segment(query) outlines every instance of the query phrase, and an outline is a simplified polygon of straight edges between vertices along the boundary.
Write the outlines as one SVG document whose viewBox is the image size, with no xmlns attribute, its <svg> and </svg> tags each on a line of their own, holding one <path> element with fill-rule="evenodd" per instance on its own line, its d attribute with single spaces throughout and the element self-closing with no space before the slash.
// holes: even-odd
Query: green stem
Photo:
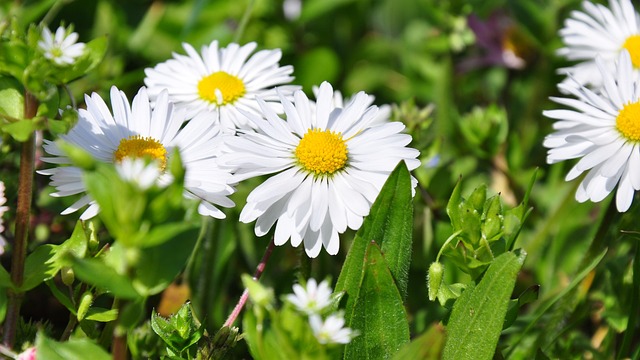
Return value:
<svg viewBox="0 0 640 360">
<path fill-rule="evenodd" d="M 624 334 L 623 342 L 617 355 L 616 359 L 626 358 L 631 355 L 631 345 L 633 342 L 636 332 L 636 327 L 638 320 L 638 316 L 640 316 L 640 244 L 636 244 L 636 250 L 633 262 L 633 283 L 628 314 L 627 328 Z"/>
<path fill-rule="evenodd" d="M 24 268 L 27 248 L 33 187 L 33 181 L 35 161 L 35 134 L 32 133 L 28 140 L 23 143 L 20 158 L 19 181 L 16 214 L 15 233 L 15 237 L 12 256 L 11 273 L 11 280 L 17 289 L 22 285 L 24 276 Z M 4 344 L 9 347 L 12 347 L 15 341 L 16 330 L 20 312 L 21 303 L 23 295 L 21 291 L 9 289 L 8 294 L 8 304 L 4 327 Z M 25 92 L 24 105 L 24 115 L 27 119 L 32 118 L 36 115 L 38 104 L 37 99 L 30 92 Z"/>
<path fill-rule="evenodd" d="M 246 10 L 245 11 L 236 31 L 234 36 L 234 40 L 232 40 L 236 43 L 240 43 L 239 42 L 251 16 L 252 10 L 254 3 L 255 0 L 250 0 Z"/>
</svg>

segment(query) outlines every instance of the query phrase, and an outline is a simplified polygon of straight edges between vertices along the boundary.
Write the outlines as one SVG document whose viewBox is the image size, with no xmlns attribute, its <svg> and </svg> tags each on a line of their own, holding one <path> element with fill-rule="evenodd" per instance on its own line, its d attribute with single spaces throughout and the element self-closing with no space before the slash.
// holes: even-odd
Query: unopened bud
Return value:
<svg viewBox="0 0 640 360">
<path fill-rule="evenodd" d="M 444 271 L 444 267 L 440 262 L 435 262 L 430 265 L 428 272 L 427 280 L 428 284 L 428 295 L 430 301 L 434 301 L 437 297 L 438 292 L 441 285 Z"/>
<path fill-rule="evenodd" d="M 77 316 L 78 321 L 82 321 L 86 315 L 93 301 L 93 294 L 90 292 L 85 292 L 82 296 L 78 307 Z"/>
<path fill-rule="evenodd" d="M 73 269 L 69 267 L 63 267 L 60 271 L 61 278 L 63 283 L 67 286 L 71 286 L 73 283 L 75 279 L 75 275 Z"/>
</svg>

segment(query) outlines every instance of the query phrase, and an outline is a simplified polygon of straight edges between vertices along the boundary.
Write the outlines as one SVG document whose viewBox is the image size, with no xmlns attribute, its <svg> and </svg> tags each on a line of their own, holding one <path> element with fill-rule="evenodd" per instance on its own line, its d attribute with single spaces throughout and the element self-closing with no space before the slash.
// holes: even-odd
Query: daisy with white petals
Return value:
<svg viewBox="0 0 640 360">
<path fill-rule="evenodd" d="M 291 103 L 284 94 L 280 96 L 287 120 L 283 121 L 264 101 L 258 101 L 265 117 L 250 116 L 258 131 L 227 138 L 226 143 L 231 152 L 221 156 L 221 162 L 238 169 L 233 176 L 236 181 L 267 174 L 275 174 L 251 192 L 239 218 L 244 222 L 256 221 L 255 234 L 262 237 L 277 223 L 275 230 L 275 245 L 282 245 L 290 239 L 293 246 L 298 247 L 303 241 L 307 256 L 316 257 L 323 246 L 332 255 L 338 254 L 339 246 L 338 234 L 349 228 L 358 229 L 390 173 L 400 161 L 404 160 L 409 169 L 415 169 L 421 163 L 416 158 L 420 152 L 405 146 L 412 140 L 410 135 L 400 133 L 404 128 L 403 124 L 394 121 L 371 127 L 378 109 L 369 105 L 369 96 L 363 92 L 358 93 L 344 108 L 336 108 L 333 104 L 334 92 L 330 84 L 325 82 L 320 87 L 317 102 L 314 106 L 302 91 L 294 92 L 295 103 Z"/>
<path fill-rule="evenodd" d="M 563 81 L 563 87 L 570 86 L 575 87 L 575 83 L 592 86 L 596 89 L 602 87 L 603 81 L 595 62 L 596 56 L 600 57 L 608 69 L 612 68 L 621 50 L 626 49 L 631 55 L 631 59 L 634 66 L 633 75 L 637 77 L 640 66 L 640 20 L 630 0 L 610 0 L 608 8 L 604 5 L 583 1 L 584 12 L 574 10 L 559 33 L 565 45 L 557 53 L 572 61 L 581 61 L 572 67 L 560 69 L 559 72 L 570 75 L 574 80 L 568 78 Z"/>
<path fill-rule="evenodd" d="M 599 202 L 612 192 L 617 184 L 616 203 L 618 211 L 623 212 L 630 207 L 636 190 L 640 189 L 640 84 L 637 79 L 632 78 L 633 67 L 631 58 L 625 49 L 620 55 L 612 74 L 604 61 L 597 60 L 597 64 L 603 79 L 603 88 L 597 93 L 584 87 L 564 86 L 564 90 L 577 98 L 551 98 L 557 103 L 571 107 L 576 110 L 550 110 L 542 113 L 546 116 L 557 120 L 553 126 L 556 131 L 545 138 L 544 146 L 549 148 L 547 162 L 551 164 L 570 159 L 580 159 L 565 177 L 567 181 L 575 179 L 583 173 L 587 172 L 576 193 L 576 199 L 581 202 L 588 200 Z"/>
<path fill-rule="evenodd" d="M 51 60 L 58 65 L 64 66 L 73 64 L 77 58 L 83 54 L 85 47 L 85 43 L 77 43 L 78 35 L 75 31 L 67 35 L 67 30 L 61 26 L 56 30 L 55 35 L 46 27 L 44 27 L 41 34 L 42 38 L 38 43 L 38 47 L 40 48 L 46 58 Z"/>
<path fill-rule="evenodd" d="M 391 114 L 391 105 L 386 104 L 378 106 L 378 111 L 374 119 L 371 124 L 372 126 L 375 125 L 382 124 L 390 120 Z M 353 99 L 351 98 L 344 98 L 342 94 L 339 90 L 334 90 L 333 106 L 339 108 L 343 108 Z M 368 99 L 367 106 L 373 105 L 376 97 L 372 95 L 368 95 Z M 320 88 L 314 85 L 312 88 L 313 94 L 317 97 Z"/>
<path fill-rule="evenodd" d="M 62 139 L 87 151 L 98 161 L 118 164 L 119 171 L 123 176 L 138 179 L 141 186 L 150 186 L 149 174 L 154 171 L 137 168 L 135 164 L 124 160 L 134 158 L 152 158 L 160 169 L 157 181 L 160 185 L 171 181 L 171 175 L 164 170 L 175 148 L 179 150 L 182 162 L 186 169 L 184 197 L 200 200 L 198 210 L 200 214 L 217 218 L 226 217 L 216 206 L 230 207 L 235 204 L 227 197 L 235 190 L 227 184 L 231 173 L 218 167 L 217 162 L 218 149 L 222 141 L 218 127 L 206 123 L 190 122 L 183 127 L 184 113 L 176 109 L 168 100 L 167 92 L 159 93 L 152 111 L 146 89 L 142 88 L 134 98 L 131 105 L 124 93 L 113 86 L 110 94 L 113 113 L 98 94 L 85 95 L 86 110 L 80 108 L 78 122 L 68 134 L 60 136 Z M 50 195 L 57 197 L 84 194 L 79 200 L 61 213 L 65 214 L 72 213 L 89 204 L 89 208 L 79 217 L 84 220 L 95 216 L 99 210 L 98 206 L 86 192 L 81 169 L 73 166 L 60 166 L 54 168 L 38 171 L 40 174 L 51 175 L 51 185 L 58 190 Z M 71 163 L 55 142 L 45 140 L 44 150 L 53 157 L 41 158 L 44 162 L 67 165 Z"/>
<path fill-rule="evenodd" d="M 331 305 L 331 298 L 332 290 L 327 280 L 323 281 L 318 285 L 315 279 L 312 278 L 307 281 L 306 288 L 299 284 L 294 284 L 293 287 L 294 294 L 290 294 L 286 296 L 286 299 L 300 311 L 309 315 L 314 314 L 318 314 Z"/>
<path fill-rule="evenodd" d="M 209 46 L 203 46 L 200 54 L 190 45 L 184 42 L 183 46 L 188 55 L 173 54 L 173 58 L 154 67 L 145 69 L 145 81 L 151 97 L 154 101 L 164 88 L 169 92 L 169 100 L 175 103 L 177 107 L 186 109 L 186 119 L 198 118 L 198 121 L 219 122 L 223 127 L 229 129 L 254 127 L 243 113 L 259 114 L 260 110 L 255 97 L 260 97 L 277 112 L 282 112 L 274 86 L 288 83 L 292 81 L 293 66 L 278 66 L 282 54 L 280 50 L 262 50 L 250 55 L 258 46 L 254 42 L 241 46 L 232 42 L 225 48 L 219 48 L 217 41 L 213 41 Z M 300 86 L 280 86 L 280 90 L 284 95 L 289 95 Z"/>
<path fill-rule="evenodd" d="M 343 315 L 340 313 L 329 315 L 323 322 L 321 317 L 317 315 L 311 315 L 308 319 L 314 335 L 320 344 L 348 344 L 352 339 L 358 335 L 358 332 L 344 326 L 345 322 Z"/>
</svg>

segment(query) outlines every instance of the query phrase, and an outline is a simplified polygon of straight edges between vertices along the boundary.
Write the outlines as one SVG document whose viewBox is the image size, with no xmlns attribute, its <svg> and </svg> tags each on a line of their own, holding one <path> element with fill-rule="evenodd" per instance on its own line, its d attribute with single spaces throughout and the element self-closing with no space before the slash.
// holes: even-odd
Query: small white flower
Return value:
<svg viewBox="0 0 640 360">
<path fill-rule="evenodd" d="M 151 100 L 155 100 L 162 90 L 167 89 L 170 99 L 179 108 L 186 109 L 186 119 L 195 119 L 201 121 L 220 124 L 226 129 L 256 127 L 246 118 L 245 113 L 260 114 L 261 111 L 256 101 L 256 97 L 263 99 L 276 112 L 282 113 L 282 105 L 277 101 L 278 97 L 273 87 L 291 82 L 293 66 L 279 66 L 279 61 L 282 55 L 280 50 L 262 50 L 250 55 L 258 47 L 254 42 L 241 46 L 232 42 L 225 48 L 219 48 L 218 41 L 214 41 L 208 46 L 203 46 L 200 55 L 189 43 L 182 44 L 188 55 L 173 54 L 174 58 L 145 70 L 146 77 L 144 81 L 148 88 Z M 288 96 L 300 86 L 280 86 L 279 90 Z"/>
<path fill-rule="evenodd" d="M 42 31 L 42 39 L 38 43 L 39 48 L 43 51 L 44 56 L 59 65 L 70 65 L 74 63 L 76 58 L 77 58 L 83 54 L 85 47 L 85 43 L 77 43 L 78 35 L 75 31 L 66 36 L 66 29 L 60 25 L 56 31 L 54 36 L 47 27 L 44 27 Z"/>
<path fill-rule="evenodd" d="M 324 321 L 319 315 L 311 315 L 309 318 L 309 322 L 315 337 L 320 344 L 335 344 L 333 343 L 345 344 L 349 343 L 352 339 L 358 335 L 358 333 L 350 328 L 344 327 L 345 321 L 343 315 L 340 313 L 329 315 Z"/>
<path fill-rule="evenodd" d="M 263 102 L 258 101 L 265 115 L 249 117 L 259 130 L 225 138 L 229 153 L 221 155 L 221 163 L 237 169 L 234 175 L 236 181 L 267 174 L 274 174 L 250 193 L 239 218 L 242 222 L 256 221 L 255 234 L 262 237 L 275 225 L 275 245 L 283 245 L 290 239 L 294 248 L 303 242 L 308 257 L 317 257 L 323 247 L 332 255 L 336 255 L 340 247 L 338 234 L 349 228 L 358 230 L 389 175 L 400 161 L 404 161 L 411 171 L 419 166 L 418 151 L 407 146 L 412 140 L 410 135 L 401 133 L 405 126 L 397 121 L 373 125 L 378 108 L 370 105 L 370 97 L 363 92 L 358 93 L 344 108 L 334 107 L 334 89 L 326 82 L 320 86 L 316 104 L 312 103 L 302 91 L 294 92 L 295 103 L 291 103 L 285 96 L 281 96 L 287 120 L 281 118 Z"/>
<path fill-rule="evenodd" d="M 179 150 L 182 162 L 186 169 L 184 194 L 186 198 L 200 200 L 198 210 L 201 215 L 224 218 L 225 214 L 215 206 L 231 207 L 235 205 L 227 196 L 234 192 L 233 188 L 227 184 L 232 175 L 218 166 L 217 159 L 222 141 L 219 127 L 209 123 L 189 122 L 184 126 L 184 113 L 174 108 L 173 104 L 168 101 L 168 95 L 166 91 L 159 95 L 152 110 L 145 87 L 141 88 L 130 104 L 125 94 L 113 86 L 111 92 L 112 113 L 102 98 L 97 94 L 85 95 L 86 109 L 80 109 L 78 123 L 62 139 L 87 151 L 97 160 L 108 163 L 118 163 L 127 158 L 149 158 L 156 159 L 164 169 L 175 149 Z M 59 197 L 84 194 L 79 200 L 61 213 L 65 215 L 74 212 L 87 205 L 88 209 L 79 217 L 84 220 L 95 216 L 99 210 L 98 205 L 86 192 L 86 188 L 82 180 L 82 170 L 74 166 L 60 166 L 55 168 L 37 171 L 38 173 L 51 176 L 51 184 L 57 191 L 50 196 Z M 44 157 L 41 161 L 57 164 L 68 165 L 72 163 L 54 141 L 45 140 L 44 150 L 53 157 Z M 162 171 L 157 183 L 165 184 L 173 180 L 167 171 Z M 142 174 L 138 174 L 143 184 L 147 184 L 153 170 L 146 169 Z"/>
<path fill-rule="evenodd" d="M 157 182 L 162 174 L 161 166 L 158 161 L 149 162 L 145 159 L 139 158 L 134 158 L 126 157 L 120 162 L 116 163 L 116 170 L 122 179 L 135 183 L 141 190 L 145 190 L 156 184 L 161 185 Z M 166 182 L 162 185 L 168 185 Z"/>
<path fill-rule="evenodd" d="M 543 111 L 544 116 L 557 120 L 553 125 L 555 132 L 545 138 L 543 145 L 548 148 L 547 162 L 551 164 L 570 159 L 580 159 L 565 177 L 567 181 L 575 179 L 584 172 L 588 172 L 577 189 L 576 198 L 579 202 L 591 201 L 599 202 L 609 195 L 617 185 L 616 201 L 617 209 L 621 212 L 627 211 L 632 202 L 635 191 L 640 189 L 640 84 L 637 79 L 631 76 L 633 69 L 632 61 L 627 50 L 622 50 L 617 65 L 610 71 L 606 62 L 596 59 L 603 81 L 604 87 L 597 93 L 583 86 L 564 86 L 564 90 L 577 98 L 551 98 L 557 103 L 571 107 L 576 110 L 559 109 Z"/>
<path fill-rule="evenodd" d="M 327 280 L 323 281 L 318 285 L 315 279 L 312 278 L 307 281 L 306 288 L 303 287 L 299 284 L 294 284 L 293 287 L 294 294 L 290 294 L 286 296 L 286 299 L 296 307 L 300 311 L 309 315 L 314 314 L 318 314 L 321 312 L 331 304 L 331 298 L 332 290 Z"/>
<path fill-rule="evenodd" d="M 4 183 L 0 180 L 0 254 L 4 254 L 4 248 L 6 245 L 6 239 L 1 235 L 4 231 L 3 220 L 2 218 L 5 212 L 6 212 L 10 209 L 6 206 L 3 206 L 5 205 L 7 200 L 5 196 L 5 187 Z"/>
<path fill-rule="evenodd" d="M 640 65 L 640 20 L 630 0 L 610 0 L 608 9 L 606 6 L 585 1 L 582 4 L 584 12 L 574 10 L 559 33 L 566 46 L 558 50 L 558 54 L 572 61 L 580 61 L 576 65 L 558 70 L 561 73 L 570 75 L 574 80 L 568 78 L 562 82 L 563 87 L 580 85 L 593 86 L 596 90 L 603 85 L 603 79 L 595 63 L 596 57 L 599 56 L 607 69 L 612 69 L 613 65 L 622 49 L 626 49 L 631 55 L 631 59 L 634 66 L 633 76 L 637 76 Z"/>
</svg>

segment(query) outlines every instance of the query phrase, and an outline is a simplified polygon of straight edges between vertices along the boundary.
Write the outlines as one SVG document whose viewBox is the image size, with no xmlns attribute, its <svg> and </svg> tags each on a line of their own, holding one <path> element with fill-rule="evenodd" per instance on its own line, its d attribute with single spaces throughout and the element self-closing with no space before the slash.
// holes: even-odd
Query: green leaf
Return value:
<svg viewBox="0 0 640 360">
<path fill-rule="evenodd" d="M 407 344 L 405 344 L 393 358 L 395 360 L 403 360 L 407 359 L 416 360 L 437 360 L 441 359 L 443 347 L 446 339 L 444 330 L 441 325 L 433 325 L 424 333 Z"/>
<path fill-rule="evenodd" d="M 18 289 L 22 292 L 27 291 L 37 286 L 44 281 L 53 278 L 60 268 L 61 266 L 55 261 L 57 256 L 58 246 L 52 245 L 44 245 L 40 246 L 26 258 L 24 277 L 22 285 Z"/>
<path fill-rule="evenodd" d="M 0 76 L 0 115 L 5 115 L 15 119 L 20 119 L 24 117 L 24 103 L 23 90 L 21 85 L 19 82 L 12 78 Z"/>
<path fill-rule="evenodd" d="M 85 52 L 73 65 L 70 69 L 64 69 L 58 77 L 61 83 L 67 83 L 86 74 L 98 65 L 102 60 L 106 52 L 108 43 L 106 36 L 103 36 L 86 43 Z"/>
<path fill-rule="evenodd" d="M 59 250 L 60 252 L 64 251 L 69 253 L 76 257 L 81 258 L 85 257 L 87 251 L 88 245 L 88 239 L 84 227 L 84 222 L 80 220 L 77 221 L 72 234 L 70 238 L 61 244 Z"/>
<path fill-rule="evenodd" d="M 12 123 L 6 124 L 2 126 L 2 131 L 3 131 L 11 135 L 16 141 L 21 142 L 25 142 L 38 127 L 38 123 L 32 119 L 23 119 Z"/>
<path fill-rule="evenodd" d="M 0 265 L 0 288 L 13 288 L 13 283 L 12 283 L 10 275 L 4 267 L 5 266 Z"/>
<path fill-rule="evenodd" d="M 173 234 L 173 238 L 157 246 L 140 249 L 140 256 L 134 270 L 133 279 L 133 285 L 142 295 L 153 295 L 158 293 L 165 289 L 175 278 L 183 268 L 192 252 L 198 237 L 199 229 L 193 224 L 185 224 L 189 226 L 177 226 L 183 231 Z"/>
<path fill-rule="evenodd" d="M 124 275 L 122 275 L 99 259 L 79 259 L 75 258 L 73 261 L 73 267 L 76 277 L 89 284 L 95 285 L 99 288 L 112 293 L 116 297 L 124 299 L 138 299 L 140 295 L 133 286 L 130 280 Z"/>
<path fill-rule="evenodd" d="M 91 340 L 86 338 L 78 339 L 71 339 L 65 342 L 58 342 L 48 338 L 43 333 L 38 333 L 36 340 L 36 351 L 38 359 L 55 360 L 86 360 L 89 354 L 92 360 L 110 360 L 111 356 L 102 348 Z"/>
<path fill-rule="evenodd" d="M 402 345 L 409 342 L 410 336 L 406 312 L 402 300 L 386 262 L 377 244 L 372 240 L 367 249 L 362 287 L 354 305 L 351 319 L 350 327 L 359 331 L 360 335 L 355 338 L 345 347 L 344 359 L 385 359 L 390 357 L 400 349 Z"/>
<path fill-rule="evenodd" d="M 369 215 L 365 218 L 362 226 L 357 233 L 347 256 L 336 285 L 335 292 L 346 292 L 346 320 L 349 324 L 352 308 L 360 290 L 360 286 L 364 274 L 363 270 L 366 251 L 370 241 L 374 240 L 380 244 L 385 254 L 385 259 L 394 278 L 402 299 L 405 295 L 407 284 L 407 270 L 410 263 L 412 215 L 411 196 L 411 180 L 405 163 L 401 162 L 389 176 L 376 200 L 373 204 Z"/>
<path fill-rule="evenodd" d="M 447 340 L 444 351 L 443 359 L 492 359 L 503 325 L 511 294 L 515 285 L 516 277 L 522 266 L 526 255 L 524 251 L 504 253 L 495 259 L 489 267 L 483 278 L 476 287 L 470 286 L 466 290 L 455 303 L 447 328 Z"/>
</svg>

